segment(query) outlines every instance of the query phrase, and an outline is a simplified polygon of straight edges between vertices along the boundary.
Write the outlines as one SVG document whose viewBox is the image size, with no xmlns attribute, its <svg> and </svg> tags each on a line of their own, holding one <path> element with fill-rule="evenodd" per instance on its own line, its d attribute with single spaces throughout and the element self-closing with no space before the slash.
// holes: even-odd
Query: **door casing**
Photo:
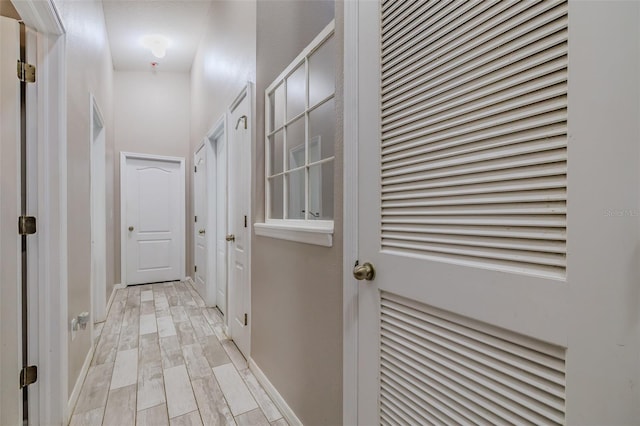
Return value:
<svg viewBox="0 0 640 426">
<path fill-rule="evenodd" d="M 30 196 L 28 204 L 36 214 L 38 222 L 37 239 L 30 240 L 28 260 L 30 274 L 29 291 L 32 302 L 29 319 L 30 364 L 37 362 L 39 368 L 37 386 L 32 386 L 29 393 L 30 419 L 33 424 L 67 424 L 70 412 L 68 401 L 67 292 L 67 183 L 66 130 L 67 122 L 65 56 L 65 30 L 56 7 L 53 1 L 21 0 L 12 3 L 27 27 L 35 31 L 27 31 L 27 42 L 35 40 L 36 48 L 27 53 L 29 62 L 37 64 L 37 84 L 29 88 L 28 92 L 37 93 L 38 103 L 32 102 L 32 113 L 28 127 L 33 133 L 27 138 L 29 167 L 27 171 L 27 183 Z M 12 71 L 15 77 L 15 63 Z"/>
<path fill-rule="evenodd" d="M 208 306 L 217 306 L 224 315 L 226 309 L 228 257 L 226 242 L 224 247 L 219 247 L 218 240 L 225 238 L 227 231 L 226 221 L 228 208 L 226 186 L 227 178 L 226 120 L 223 116 L 218 119 L 197 149 L 194 156 L 204 149 L 207 163 L 205 180 L 206 196 L 206 231 L 205 235 L 207 248 L 206 277 L 205 293 L 201 295 Z M 195 177 L 194 180 L 194 212 L 197 194 L 195 190 Z M 200 227 L 194 222 L 194 235 Z M 222 217 L 223 226 L 218 226 Z M 223 254 L 218 253 L 222 248 Z M 196 248 L 194 243 L 194 254 Z M 220 256 L 223 260 L 219 261 Z"/>
<path fill-rule="evenodd" d="M 212 189 L 209 193 L 208 224 L 212 232 L 209 234 L 208 247 L 215 255 L 208 255 L 209 265 L 208 271 L 209 277 L 209 290 L 213 293 L 212 297 L 216 305 L 224 315 L 227 311 L 229 258 L 228 253 L 228 246 L 224 239 L 227 233 L 228 201 L 227 184 L 228 180 L 227 135 L 225 116 L 223 115 L 216 122 L 208 133 L 205 142 L 207 149 L 207 153 L 210 159 L 207 171 L 208 175 L 208 183 Z M 220 241 L 225 243 L 221 246 Z"/>
<path fill-rule="evenodd" d="M 347 1 L 343 3 L 344 9 L 344 42 L 343 63 L 344 69 L 343 148 L 343 278 L 343 395 L 343 425 L 357 425 L 358 415 L 358 300 L 359 294 L 357 282 L 353 278 L 352 270 L 358 257 L 358 186 L 357 182 L 358 176 L 358 69 L 359 56 L 358 45 L 358 25 L 359 1 Z"/>
<path fill-rule="evenodd" d="M 106 182 L 106 141 L 103 115 L 93 94 L 90 94 L 90 149 L 91 167 L 90 171 L 91 189 L 91 277 L 92 323 L 100 322 L 106 320 Z"/>
</svg>

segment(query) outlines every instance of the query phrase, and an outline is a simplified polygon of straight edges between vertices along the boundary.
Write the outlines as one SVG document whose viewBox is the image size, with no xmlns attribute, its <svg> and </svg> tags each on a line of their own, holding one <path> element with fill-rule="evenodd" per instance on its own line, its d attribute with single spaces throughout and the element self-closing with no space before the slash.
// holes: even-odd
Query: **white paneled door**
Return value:
<svg viewBox="0 0 640 426">
<path fill-rule="evenodd" d="M 212 147 L 212 151 L 215 155 L 215 170 L 210 170 L 209 174 L 215 181 L 215 211 L 209 213 L 209 218 L 214 217 L 215 229 L 215 237 L 214 241 L 215 247 L 215 276 L 215 297 L 216 305 L 223 315 L 227 314 L 228 258 L 227 253 L 228 251 L 226 238 L 227 232 L 228 201 L 227 174 L 227 147 L 225 130 L 223 121 L 215 135 L 210 139 Z"/>
<path fill-rule="evenodd" d="M 123 262 L 123 281 L 127 284 L 137 284 L 184 279 L 185 215 L 185 191 L 184 158 L 157 157 L 137 154 L 121 153 L 121 175 Z"/>
<path fill-rule="evenodd" d="M 638 419 L 636 380 L 639 343 L 637 330 L 638 162 L 638 6 L 625 3 L 546 1 L 507 2 L 405 1 L 359 2 L 358 73 L 359 192 L 358 213 L 358 284 L 358 424 L 630 424 Z M 366 278 L 367 262 L 374 266 L 375 276 Z"/>
<path fill-rule="evenodd" d="M 196 153 L 194 157 L 194 221 L 194 237 L 195 255 L 194 278 L 195 286 L 198 292 L 208 304 L 212 304 L 208 297 L 207 286 L 207 269 L 208 264 L 207 249 L 207 223 L 208 215 L 207 166 L 207 162 L 206 147 L 203 145 Z"/>
<path fill-rule="evenodd" d="M 250 281 L 250 227 L 251 155 L 252 125 L 251 116 L 251 101 L 250 86 L 248 86 L 230 108 L 228 127 L 229 169 L 228 196 L 229 206 L 228 227 L 229 233 L 227 240 L 229 244 L 229 303 L 229 327 L 232 338 L 244 356 L 248 358 L 250 353 L 250 310 L 251 306 Z"/>
</svg>

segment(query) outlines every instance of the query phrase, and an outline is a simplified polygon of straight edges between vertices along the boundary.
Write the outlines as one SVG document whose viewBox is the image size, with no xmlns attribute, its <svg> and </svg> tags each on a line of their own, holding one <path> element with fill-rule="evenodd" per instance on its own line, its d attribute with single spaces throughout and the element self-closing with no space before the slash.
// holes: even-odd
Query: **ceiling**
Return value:
<svg viewBox="0 0 640 426">
<path fill-rule="evenodd" d="M 114 69 L 120 71 L 143 71 L 152 69 L 151 62 L 158 62 L 158 71 L 179 71 L 186 72 L 190 70 L 197 48 L 206 27 L 207 17 L 211 0 L 103 0 L 105 18 L 109 41 L 112 53 Z M 160 34 L 170 39 L 165 58 L 159 59 L 153 56 L 150 51 L 141 44 L 141 37 L 152 34 Z"/>
</svg>

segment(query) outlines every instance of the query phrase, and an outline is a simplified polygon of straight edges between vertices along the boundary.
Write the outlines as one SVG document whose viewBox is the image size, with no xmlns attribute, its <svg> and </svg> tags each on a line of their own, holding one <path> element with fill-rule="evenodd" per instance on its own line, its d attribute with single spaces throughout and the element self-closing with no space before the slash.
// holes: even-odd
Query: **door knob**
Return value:
<svg viewBox="0 0 640 426">
<path fill-rule="evenodd" d="M 226 236 L 226 241 L 235 241 L 235 235 L 231 234 L 230 234 Z"/>
<path fill-rule="evenodd" d="M 375 270 L 372 264 L 368 262 L 361 265 L 356 264 L 353 270 L 353 276 L 358 280 L 365 280 L 370 281 L 375 278 Z"/>
<path fill-rule="evenodd" d="M 204 229 L 200 229 L 198 232 L 200 235 L 205 234 L 205 230 Z"/>
<path fill-rule="evenodd" d="M 128 229 L 130 232 L 134 230 L 134 227 L 133 226 L 129 226 Z"/>
</svg>

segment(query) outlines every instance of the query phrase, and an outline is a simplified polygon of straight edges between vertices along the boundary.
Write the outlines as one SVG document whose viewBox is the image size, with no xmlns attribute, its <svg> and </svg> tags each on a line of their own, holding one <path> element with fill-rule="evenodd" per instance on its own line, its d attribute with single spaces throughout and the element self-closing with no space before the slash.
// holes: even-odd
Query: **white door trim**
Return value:
<svg viewBox="0 0 640 426">
<path fill-rule="evenodd" d="M 222 137 L 225 145 L 225 153 L 229 152 L 226 150 L 227 138 L 227 132 L 225 115 L 223 115 L 214 124 L 207 134 L 203 142 L 208 160 L 206 181 L 208 190 L 207 223 L 210 232 L 207 232 L 207 248 L 208 252 L 207 261 L 207 292 L 212 291 L 213 295 L 208 294 L 209 298 L 215 306 L 219 305 L 217 286 L 218 286 L 217 279 L 217 224 L 216 219 L 218 210 L 217 199 L 217 188 L 218 164 L 216 140 Z M 225 171 L 228 180 L 228 170 L 225 166 Z M 215 160 L 215 175 L 214 173 L 213 160 Z M 228 210 L 228 205 L 226 202 L 224 208 Z M 214 288 L 209 286 L 215 282 Z M 228 293 L 225 290 L 225 298 Z M 225 300 L 225 310 L 227 305 Z M 226 157 L 225 164 L 227 164 Z"/>
<path fill-rule="evenodd" d="M 34 417 L 42 424 L 67 424 L 70 413 L 67 412 L 68 381 L 67 278 L 67 130 L 66 72 L 65 29 L 53 0 L 12 0 L 13 5 L 27 26 L 37 31 L 37 95 L 38 99 L 37 140 L 44 143 L 38 143 L 37 150 L 38 164 L 36 188 L 30 187 L 31 191 L 37 191 L 38 245 L 38 260 L 29 258 L 30 265 L 37 264 L 38 274 L 37 289 L 32 289 L 38 293 L 38 345 L 37 349 L 38 367 L 37 413 Z M 28 179 L 34 179 L 35 175 L 30 174 Z"/>
<path fill-rule="evenodd" d="M 71 414 L 67 409 L 68 389 L 68 287 L 67 180 L 67 107 L 66 56 L 66 36 L 50 29 L 38 35 L 38 79 L 41 84 L 38 89 L 39 107 L 38 140 L 48 143 L 39 143 L 43 164 L 39 184 L 40 260 L 39 286 L 40 318 L 39 373 L 40 389 L 39 396 L 40 420 L 42 424 L 66 424 Z M 54 3 L 50 0 L 51 5 L 50 14 L 55 11 Z M 37 0 L 24 0 L 33 3 L 45 3 Z M 64 31 L 61 22 L 58 27 Z"/>
<path fill-rule="evenodd" d="M 90 324 L 100 321 L 104 321 L 106 317 L 106 249 L 102 259 L 94 259 L 94 246 L 102 246 L 106 248 L 106 227 L 104 235 L 98 234 L 94 236 L 94 221 L 95 217 L 94 206 L 94 168 L 91 166 L 90 171 L 91 191 L 90 189 L 91 211 L 91 238 L 93 243 L 91 250 L 91 261 L 92 267 L 90 288 L 92 307 L 90 316 L 91 318 Z M 90 162 L 93 167 L 94 155 L 101 155 L 103 163 L 106 158 L 106 144 L 104 119 L 93 93 L 89 93 L 90 103 L 89 107 L 90 127 L 89 141 L 90 147 Z M 104 262 L 104 266 L 105 276 L 103 281 L 94 282 L 94 275 L 93 266 L 97 260 Z M 102 178 L 103 179 L 102 186 L 103 193 L 97 195 L 106 196 L 106 162 Z M 96 153 L 95 146 L 98 138 L 102 138 L 103 150 L 101 153 Z M 96 126 L 100 128 L 99 135 L 94 134 Z M 106 226 L 106 211 L 104 211 L 105 219 Z M 92 341 L 94 339 L 92 327 Z M 99 240 L 95 241 L 97 236 Z"/>
<path fill-rule="evenodd" d="M 352 274 L 353 267 L 358 257 L 358 117 L 358 1 L 346 1 L 344 5 L 344 77 L 343 154 L 344 158 L 343 174 L 343 281 L 343 425 L 358 425 L 358 417 L 358 285 Z"/>
<path fill-rule="evenodd" d="M 13 5 L 23 21 L 24 21 L 26 26 L 30 27 L 45 35 L 59 36 L 65 34 L 65 29 L 58 11 L 53 0 L 11 0 Z"/>
<path fill-rule="evenodd" d="M 127 160 L 133 159 L 152 160 L 180 163 L 180 197 L 181 202 L 180 229 L 182 232 L 179 239 L 181 247 L 180 254 L 180 275 L 186 280 L 185 269 L 186 227 L 186 188 L 185 184 L 186 180 L 185 171 L 185 161 L 184 157 L 175 157 L 127 152 L 122 151 L 120 154 L 120 215 L 121 237 L 121 281 L 123 285 L 127 286 L 126 271 L 126 255 L 126 246 L 127 238 L 124 224 L 126 223 L 126 197 L 127 177 L 126 168 Z"/>
</svg>

